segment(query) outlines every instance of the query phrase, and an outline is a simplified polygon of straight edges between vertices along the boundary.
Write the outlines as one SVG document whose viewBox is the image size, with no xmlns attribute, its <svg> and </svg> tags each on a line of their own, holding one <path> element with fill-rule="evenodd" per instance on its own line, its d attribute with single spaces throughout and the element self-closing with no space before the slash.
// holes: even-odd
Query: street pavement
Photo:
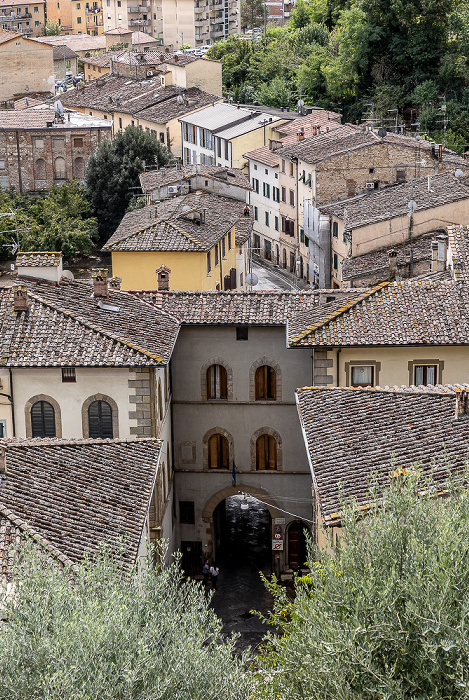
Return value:
<svg viewBox="0 0 469 700">
<path fill-rule="evenodd" d="M 288 291 L 296 288 L 291 284 L 280 274 L 272 270 L 266 268 L 253 261 L 252 266 L 252 270 L 257 276 L 259 280 L 258 284 L 252 287 L 252 291 L 271 290 L 283 290 Z"/>
</svg>

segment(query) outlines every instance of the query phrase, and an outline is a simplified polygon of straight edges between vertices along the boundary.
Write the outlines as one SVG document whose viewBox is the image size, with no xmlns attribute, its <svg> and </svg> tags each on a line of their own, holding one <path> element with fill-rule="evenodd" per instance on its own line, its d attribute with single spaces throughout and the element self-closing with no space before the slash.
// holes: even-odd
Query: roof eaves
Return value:
<svg viewBox="0 0 469 700">
<path fill-rule="evenodd" d="M 323 326 L 335 320 L 343 314 L 348 311 L 362 301 L 368 298 L 379 291 L 386 286 L 390 284 L 388 280 L 377 285 L 371 289 L 359 295 L 332 313 L 322 319 L 315 324 L 307 328 L 298 335 L 294 337 L 290 340 L 289 345 L 294 345 L 298 343 L 309 335 L 316 331 Z"/>
</svg>

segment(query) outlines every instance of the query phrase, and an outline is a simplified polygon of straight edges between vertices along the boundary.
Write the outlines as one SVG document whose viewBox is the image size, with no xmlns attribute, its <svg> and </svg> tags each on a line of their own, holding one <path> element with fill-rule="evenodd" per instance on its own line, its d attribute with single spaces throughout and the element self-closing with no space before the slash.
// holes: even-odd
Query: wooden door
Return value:
<svg viewBox="0 0 469 700">
<path fill-rule="evenodd" d="M 181 547 L 182 557 L 181 564 L 184 571 L 187 576 L 194 576 L 200 574 L 202 569 L 202 541 L 181 541 Z"/>
<path fill-rule="evenodd" d="M 289 559 L 289 568 L 298 568 L 300 565 L 300 533 L 298 529 L 293 525 L 289 530 L 288 537 Z"/>
</svg>

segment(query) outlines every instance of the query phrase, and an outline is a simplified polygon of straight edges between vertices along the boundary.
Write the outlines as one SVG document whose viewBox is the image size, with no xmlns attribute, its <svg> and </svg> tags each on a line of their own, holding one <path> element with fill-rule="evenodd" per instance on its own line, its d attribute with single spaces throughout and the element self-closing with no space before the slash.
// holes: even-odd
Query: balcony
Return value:
<svg viewBox="0 0 469 700">
<path fill-rule="evenodd" d="M 147 19 L 139 19 L 137 20 L 130 20 L 129 24 L 131 25 L 129 26 L 146 26 L 151 24 L 151 20 Z"/>
<path fill-rule="evenodd" d="M 139 11 L 139 7 L 137 6 L 128 6 L 127 11 L 130 14 L 137 13 L 138 15 Z"/>
<path fill-rule="evenodd" d="M 88 8 L 85 10 L 85 14 L 88 15 L 95 15 L 103 12 L 102 8 Z"/>
</svg>

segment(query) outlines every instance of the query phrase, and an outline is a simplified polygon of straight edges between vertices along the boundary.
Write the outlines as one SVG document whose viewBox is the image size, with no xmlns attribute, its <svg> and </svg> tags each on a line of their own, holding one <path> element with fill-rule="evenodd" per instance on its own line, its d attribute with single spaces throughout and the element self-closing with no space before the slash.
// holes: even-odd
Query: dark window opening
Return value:
<svg viewBox="0 0 469 700">
<path fill-rule="evenodd" d="M 41 438 L 50 437 L 56 437 L 55 418 L 55 411 L 53 406 L 47 401 L 39 401 L 34 403 L 31 409 L 31 420 L 32 436 L 33 438 L 37 437 Z"/>
<path fill-rule="evenodd" d="M 88 408 L 89 434 L 89 438 L 113 438 L 112 411 L 110 404 L 102 400 L 93 401 Z"/>
<path fill-rule="evenodd" d="M 240 326 L 236 327 L 236 340 L 242 341 L 246 340 L 247 342 L 248 338 L 248 326 Z"/>
<path fill-rule="evenodd" d="M 195 511 L 194 502 L 188 501 L 179 501 L 180 524 L 195 524 Z"/>
<path fill-rule="evenodd" d="M 63 368 L 62 369 L 62 382 L 64 383 L 68 382 L 71 383 L 76 382 L 76 371 L 74 367 L 65 367 Z"/>
<path fill-rule="evenodd" d="M 227 400 L 227 371 L 223 366 L 216 364 L 218 365 L 211 365 L 207 370 L 207 398 L 210 400 Z"/>
</svg>

